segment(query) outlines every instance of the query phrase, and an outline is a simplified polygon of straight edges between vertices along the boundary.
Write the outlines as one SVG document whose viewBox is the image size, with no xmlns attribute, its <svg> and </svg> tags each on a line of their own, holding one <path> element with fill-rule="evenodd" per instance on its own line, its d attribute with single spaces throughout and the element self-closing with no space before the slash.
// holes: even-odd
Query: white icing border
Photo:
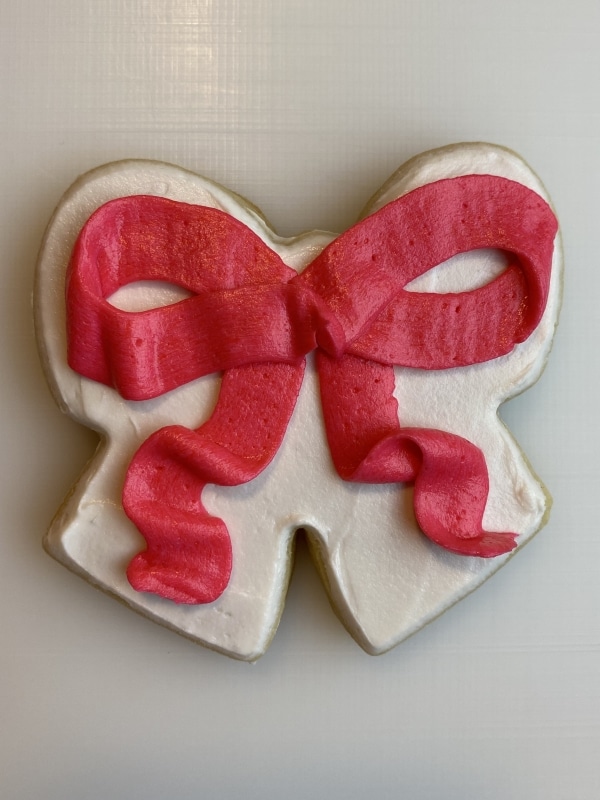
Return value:
<svg viewBox="0 0 600 800">
<path fill-rule="evenodd" d="M 145 543 L 122 511 L 120 495 L 125 469 L 137 447 L 154 429 L 173 423 L 196 427 L 210 414 L 220 382 L 217 376 L 201 379 L 153 401 L 128 404 L 114 391 L 74 373 L 66 363 L 64 275 L 76 235 L 94 210 L 111 199 L 134 194 L 152 194 L 223 209 L 249 226 L 292 267 L 301 271 L 334 236 L 318 231 L 287 239 L 276 236 L 250 204 L 206 179 L 170 165 L 145 161 L 125 161 L 103 166 L 81 177 L 63 197 L 48 227 L 39 258 L 35 299 L 36 330 L 49 383 L 62 411 L 101 433 L 99 450 L 61 508 L 45 538 L 45 547 L 55 558 L 142 613 L 203 644 L 234 657 L 252 661 L 264 653 L 278 625 L 289 577 L 293 536 L 298 528 L 306 528 L 323 572 L 334 608 L 361 646 L 371 654 L 385 652 L 472 591 L 507 561 L 508 556 L 489 560 L 452 555 L 433 544 L 417 530 L 413 519 L 410 487 L 394 485 L 374 486 L 344 483 L 335 474 L 325 440 L 312 358 L 286 438 L 272 465 L 255 481 L 237 488 L 206 487 L 202 498 L 208 510 L 226 520 L 235 552 L 231 583 L 218 601 L 205 606 L 180 606 L 154 596 L 135 592 L 125 578 L 125 566 Z M 500 402 L 526 389 L 539 377 L 547 357 L 560 306 L 562 261 L 560 242 L 557 237 L 549 301 L 541 323 L 531 337 L 509 355 L 481 365 L 435 372 L 397 368 L 396 390 L 403 425 L 439 428 L 462 435 L 483 449 L 490 474 L 490 494 L 483 522 L 488 529 L 518 531 L 520 549 L 543 524 L 549 501 L 517 445 L 496 414 Z M 369 203 L 363 216 L 424 183 L 472 173 L 500 175 L 520 182 L 548 199 L 542 184 L 519 157 L 504 148 L 479 143 L 455 145 L 426 153 L 405 164 Z M 413 282 L 412 290 L 440 291 L 486 283 L 498 269 L 497 259 L 460 256 Z"/>
</svg>

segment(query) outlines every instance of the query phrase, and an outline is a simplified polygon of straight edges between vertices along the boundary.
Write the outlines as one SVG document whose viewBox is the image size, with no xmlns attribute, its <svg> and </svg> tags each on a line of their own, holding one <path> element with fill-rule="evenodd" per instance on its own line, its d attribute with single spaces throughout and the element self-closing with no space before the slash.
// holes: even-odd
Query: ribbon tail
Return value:
<svg viewBox="0 0 600 800">
<path fill-rule="evenodd" d="M 148 548 L 133 558 L 127 570 L 128 580 L 137 591 L 151 592 L 178 603 L 208 603 L 218 598 L 227 586 L 232 568 L 232 552 L 229 534 L 223 521 L 210 516 L 201 502 L 201 494 L 210 473 L 210 447 L 206 447 L 201 431 L 195 432 L 180 426 L 170 426 L 157 431 L 138 450 L 128 469 L 123 495 L 124 510 L 146 540 Z M 194 446 L 204 458 L 189 458 Z"/>
<path fill-rule="evenodd" d="M 324 416 L 330 450 L 337 471 L 343 479 L 355 482 L 383 483 L 390 482 L 414 482 L 414 507 L 417 523 L 426 536 L 449 551 L 469 556 L 494 557 L 511 551 L 516 545 L 514 533 L 484 531 L 482 522 L 489 490 L 488 472 L 483 453 L 472 443 L 457 435 L 433 429 L 400 428 L 397 403 L 393 395 L 395 381 L 393 367 L 350 356 L 335 360 L 320 352 L 318 363 Z"/>
<path fill-rule="evenodd" d="M 490 532 L 483 529 L 483 517 L 489 491 L 489 479 L 485 459 L 480 449 L 464 438 L 445 432 L 426 429 L 402 429 L 398 444 L 401 449 L 405 441 L 418 447 L 422 457 L 422 463 L 415 477 L 414 490 L 414 509 L 418 525 L 429 538 L 449 551 L 464 555 L 488 558 L 505 554 L 516 547 L 516 534 L 505 532 Z"/>
<path fill-rule="evenodd" d="M 256 477 L 270 462 L 280 446 L 302 382 L 304 367 L 303 361 L 295 365 L 274 364 L 243 367 L 224 373 L 219 399 L 211 418 L 196 431 L 179 426 L 171 426 L 158 430 L 142 444 L 129 466 L 123 492 L 123 508 L 147 542 L 147 549 L 134 557 L 127 570 L 128 580 L 137 591 L 151 592 L 180 604 L 203 604 L 215 601 L 229 584 L 233 562 L 231 541 L 225 522 L 208 514 L 201 501 L 201 493 L 207 483 L 229 486 L 242 484 Z"/>
</svg>

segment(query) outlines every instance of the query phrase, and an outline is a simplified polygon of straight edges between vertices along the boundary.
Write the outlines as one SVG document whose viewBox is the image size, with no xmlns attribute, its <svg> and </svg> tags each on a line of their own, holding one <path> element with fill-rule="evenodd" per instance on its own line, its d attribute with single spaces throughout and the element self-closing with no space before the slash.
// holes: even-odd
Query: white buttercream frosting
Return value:
<svg viewBox="0 0 600 800">
<path fill-rule="evenodd" d="M 293 268 L 300 272 L 335 236 L 318 231 L 287 239 L 278 238 L 248 203 L 206 179 L 170 165 L 145 161 L 125 161 L 101 167 L 80 178 L 62 199 L 47 230 L 38 265 L 35 307 L 38 337 L 49 382 L 62 410 L 102 435 L 98 451 L 55 518 L 44 542 L 49 552 L 66 565 L 146 615 L 210 647 L 240 659 L 254 660 L 264 653 L 279 621 L 291 567 L 291 544 L 298 528 L 307 530 L 335 608 L 353 636 L 370 654 L 385 652 L 477 587 L 509 558 L 466 558 L 440 549 L 420 532 L 413 517 L 411 486 L 351 484 L 341 480 L 335 472 L 326 443 L 313 360 L 309 357 L 306 378 L 284 441 L 272 464 L 256 480 L 238 487 L 207 486 L 202 499 L 209 512 L 225 520 L 232 539 L 234 563 L 230 584 L 218 600 L 208 605 L 184 606 L 133 590 L 124 573 L 129 560 L 146 545 L 121 508 L 123 478 L 131 457 L 145 438 L 157 428 L 175 423 L 197 428 L 211 413 L 219 388 L 218 375 L 197 380 L 150 402 L 126 402 L 113 390 L 74 373 L 66 363 L 64 275 L 76 237 L 89 216 L 105 202 L 124 195 L 149 194 L 222 209 L 250 227 Z M 490 492 L 484 518 L 485 529 L 517 531 L 521 548 L 543 524 L 548 498 L 496 411 L 501 402 L 527 388 L 539 377 L 548 354 L 560 306 L 561 248 L 557 238 L 549 300 L 542 320 L 530 338 L 508 355 L 483 364 L 443 371 L 396 368 L 396 389 L 401 425 L 436 428 L 459 434 L 476 444 L 484 453 L 490 476 Z M 424 183 L 467 174 L 494 174 L 520 182 L 548 199 L 541 183 L 519 156 L 502 148 L 480 143 L 456 145 L 421 155 L 401 168 L 368 204 L 364 216 Z M 461 291 L 487 283 L 505 266 L 502 255 L 491 250 L 456 257 L 412 282 L 411 291 Z M 130 310 L 156 306 L 181 297 L 169 287 L 145 284 L 121 289 L 110 301 Z"/>
</svg>

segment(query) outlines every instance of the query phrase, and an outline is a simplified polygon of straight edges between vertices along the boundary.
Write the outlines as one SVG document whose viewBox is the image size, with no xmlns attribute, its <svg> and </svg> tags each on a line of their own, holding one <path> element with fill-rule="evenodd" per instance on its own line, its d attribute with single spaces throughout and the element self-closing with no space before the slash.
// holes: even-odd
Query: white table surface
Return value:
<svg viewBox="0 0 600 800">
<path fill-rule="evenodd" d="M 0 796 L 9 800 L 103 800 L 107 798 L 360 798 L 586 800 L 598 797 L 600 734 L 600 579 L 598 390 L 600 174 L 600 4 L 592 0 L 210 0 L 22 0 L 0 8 L 2 211 L 0 216 L 2 457 L 0 553 Z M 555 498 L 551 520 L 542 533 L 493 579 L 433 624 L 386 656 L 365 656 L 336 620 L 302 546 L 281 625 L 267 656 L 253 666 L 206 651 L 124 608 L 54 562 L 41 549 L 41 538 L 61 500 L 95 448 L 95 436 L 59 413 L 45 385 L 34 341 L 30 300 L 35 259 L 46 223 L 61 194 L 81 171 L 127 156 L 166 160 L 205 174 L 253 200 L 282 235 L 316 227 L 341 231 L 352 223 L 369 195 L 406 159 L 428 148 L 465 140 L 487 140 L 514 148 L 539 172 L 555 202 L 564 230 L 567 274 L 562 319 L 549 366 L 539 384 L 504 408 L 504 417 Z"/>
</svg>

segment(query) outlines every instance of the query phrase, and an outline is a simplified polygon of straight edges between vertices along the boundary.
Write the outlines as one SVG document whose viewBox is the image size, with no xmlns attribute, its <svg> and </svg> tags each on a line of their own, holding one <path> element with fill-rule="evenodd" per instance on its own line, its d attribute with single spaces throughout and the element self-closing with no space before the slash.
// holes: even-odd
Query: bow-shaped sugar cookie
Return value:
<svg viewBox="0 0 600 800">
<path fill-rule="evenodd" d="M 362 221 L 337 238 L 319 233 L 279 240 L 245 203 L 211 183 L 167 165 L 136 161 L 110 165 L 85 176 L 65 197 L 49 229 L 40 260 L 37 301 L 39 328 L 51 382 L 68 413 L 103 432 L 106 444 L 47 535 L 49 552 L 154 618 L 228 655 L 251 660 L 263 653 L 278 621 L 289 572 L 291 543 L 298 528 L 306 530 L 335 606 L 359 643 L 373 654 L 388 649 L 480 583 L 541 526 L 546 496 L 495 413 L 500 402 L 531 384 L 543 366 L 559 308 L 560 267 L 556 220 L 539 182 L 517 156 L 492 145 L 460 145 L 423 155 L 400 170 L 373 201 Z M 177 302 L 164 303 L 157 287 L 172 299 L 164 283 L 178 287 Z M 414 494 L 414 512 L 401 498 Z M 55 291 L 66 282 L 66 303 Z"/>
</svg>

